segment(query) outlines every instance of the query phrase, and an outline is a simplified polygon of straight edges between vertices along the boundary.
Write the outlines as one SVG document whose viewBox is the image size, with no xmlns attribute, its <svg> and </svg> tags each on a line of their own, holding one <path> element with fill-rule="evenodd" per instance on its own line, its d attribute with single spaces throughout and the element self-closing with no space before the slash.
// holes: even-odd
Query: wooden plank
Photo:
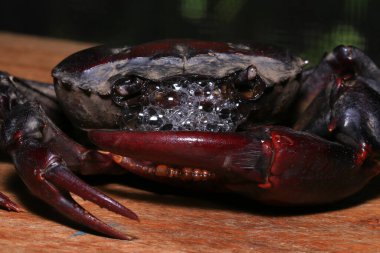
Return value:
<svg viewBox="0 0 380 253">
<path fill-rule="evenodd" d="M 4 158 L 0 166 L 0 190 L 9 196 L 24 208 L 25 212 L 17 213 L 0 210 L 0 252 L 78 252 L 93 252 L 97 251 L 118 252 L 277 252 L 281 251 L 304 252 L 380 252 L 380 177 L 376 178 L 364 191 L 352 198 L 336 205 L 320 208 L 308 208 L 285 210 L 280 208 L 266 207 L 243 198 L 233 198 L 226 196 L 199 196 L 200 194 L 178 194 L 170 188 L 162 190 L 155 185 L 127 177 L 92 178 L 90 182 L 140 215 L 141 222 L 137 223 L 97 207 L 76 197 L 78 202 L 109 224 L 126 233 L 140 238 L 131 242 L 115 240 L 96 235 L 89 231 L 81 232 L 79 227 L 63 218 L 53 210 L 31 196 L 14 171 L 13 165 Z M 42 81 L 50 81 L 50 69 L 67 55 L 91 44 L 5 33 L 0 33 L 0 69 L 16 75 Z M 150 189 L 159 190 L 160 193 L 148 191 Z"/>
</svg>

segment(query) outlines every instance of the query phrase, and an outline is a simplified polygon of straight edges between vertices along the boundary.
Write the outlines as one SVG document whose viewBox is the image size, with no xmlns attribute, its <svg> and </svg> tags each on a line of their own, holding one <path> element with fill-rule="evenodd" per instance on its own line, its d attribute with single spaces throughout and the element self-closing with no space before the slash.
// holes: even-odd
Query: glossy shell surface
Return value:
<svg viewBox="0 0 380 253">
<path fill-rule="evenodd" d="M 209 78 L 213 80 L 221 79 L 227 76 L 254 66 L 258 76 L 264 81 L 267 87 L 286 81 L 294 79 L 301 71 L 305 61 L 291 55 L 286 51 L 272 47 L 255 45 L 185 40 L 167 40 L 130 47 L 123 47 L 113 48 L 102 46 L 87 49 L 74 54 L 62 61 L 53 71 L 56 84 L 56 93 L 68 115 L 75 114 L 72 119 L 80 128 L 117 128 L 119 119 L 121 115 L 120 108 L 111 101 L 107 99 L 111 93 L 113 82 L 123 76 L 133 75 L 158 83 L 176 76 L 200 76 Z M 89 115 L 102 114 L 101 118 L 93 120 Z"/>
</svg>

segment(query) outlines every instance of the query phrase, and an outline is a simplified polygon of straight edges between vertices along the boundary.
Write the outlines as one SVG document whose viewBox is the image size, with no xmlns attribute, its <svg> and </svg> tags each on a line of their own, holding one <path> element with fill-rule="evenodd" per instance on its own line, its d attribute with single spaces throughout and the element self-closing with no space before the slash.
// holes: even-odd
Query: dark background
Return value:
<svg viewBox="0 0 380 253">
<path fill-rule="evenodd" d="M 309 60 L 314 64 L 318 61 L 324 52 L 329 51 L 335 46 L 341 44 L 352 44 L 365 50 L 376 62 L 380 64 L 380 50 L 379 46 L 380 38 L 379 20 L 380 16 L 380 1 L 372 0 L 317 0 L 311 1 L 303 0 L 262 0 L 258 1 L 240 0 L 160 0 L 112 1 L 101 0 L 31 1 L 12 0 L 1 2 L 0 30 L 99 43 L 114 43 L 133 44 L 167 38 L 194 38 L 208 40 L 237 41 L 255 41 L 279 45 L 287 48 Z"/>
</svg>

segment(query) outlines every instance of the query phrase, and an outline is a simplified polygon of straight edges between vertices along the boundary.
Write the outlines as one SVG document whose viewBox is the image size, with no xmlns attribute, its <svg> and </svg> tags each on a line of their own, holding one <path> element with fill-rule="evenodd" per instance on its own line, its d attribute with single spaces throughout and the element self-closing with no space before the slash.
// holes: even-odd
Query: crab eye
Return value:
<svg viewBox="0 0 380 253">
<path fill-rule="evenodd" d="M 256 100 L 260 98 L 264 92 L 266 87 L 265 82 L 258 76 L 256 76 L 251 80 L 239 83 L 236 83 L 235 86 L 239 93 L 239 95 L 242 99 L 247 100 Z"/>
<path fill-rule="evenodd" d="M 128 100 L 136 97 L 140 95 L 143 88 L 145 82 L 146 81 L 141 78 L 136 76 L 125 76 L 118 79 L 113 83 L 111 93 L 112 99 L 117 105 L 122 106 L 126 105 L 128 102 Z"/>
</svg>

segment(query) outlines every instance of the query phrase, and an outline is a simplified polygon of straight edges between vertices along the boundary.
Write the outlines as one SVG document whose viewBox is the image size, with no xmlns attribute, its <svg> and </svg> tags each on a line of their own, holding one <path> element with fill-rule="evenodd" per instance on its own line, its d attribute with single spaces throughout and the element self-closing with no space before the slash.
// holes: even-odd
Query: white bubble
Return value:
<svg viewBox="0 0 380 253">
<path fill-rule="evenodd" d="M 163 98 L 166 94 L 170 94 L 166 99 L 170 102 L 169 106 L 162 107 L 157 103 L 154 93 L 148 95 L 149 104 L 142 105 L 142 109 L 137 118 L 140 129 L 147 131 L 157 131 L 169 125 L 171 126 L 170 130 L 176 131 L 185 130 L 212 131 L 219 132 L 230 131 L 234 131 L 243 118 L 242 114 L 234 115 L 237 110 L 239 103 L 235 99 L 227 100 L 223 98 L 221 90 L 215 82 L 206 82 L 196 81 L 192 82 L 184 80 L 176 81 L 174 83 L 164 85 L 159 88 Z M 225 111 L 229 112 L 226 115 Z"/>
</svg>

